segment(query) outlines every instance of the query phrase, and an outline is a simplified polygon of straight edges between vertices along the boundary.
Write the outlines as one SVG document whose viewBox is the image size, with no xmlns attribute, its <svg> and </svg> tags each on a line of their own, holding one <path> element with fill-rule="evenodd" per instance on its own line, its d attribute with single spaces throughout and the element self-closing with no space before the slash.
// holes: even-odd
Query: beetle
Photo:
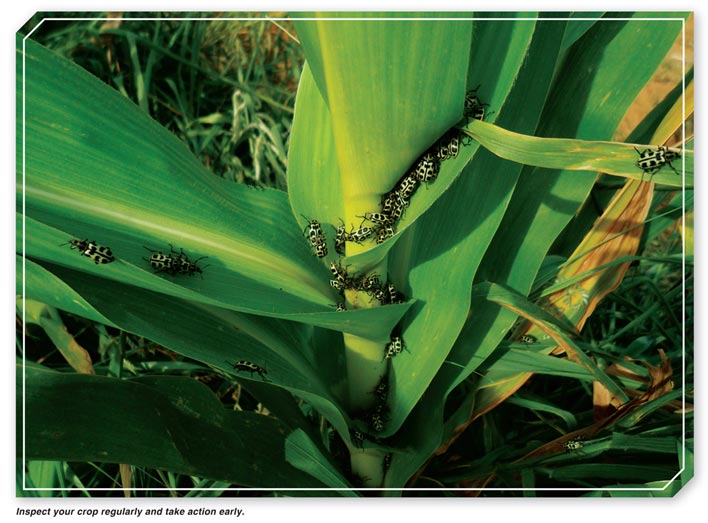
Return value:
<svg viewBox="0 0 708 523">
<path fill-rule="evenodd" d="M 523 343 L 532 344 L 532 343 L 536 343 L 538 340 L 535 336 L 528 334 L 524 334 L 526 335 L 521 336 L 519 340 Z"/>
<path fill-rule="evenodd" d="M 111 250 L 109 247 L 99 245 L 94 241 L 74 239 L 70 239 L 67 243 L 71 245 L 71 249 L 76 249 L 83 255 L 93 260 L 95 264 L 106 264 L 115 260 Z"/>
<path fill-rule="evenodd" d="M 388 282 L 387 285 L 388 303 L 395 304 L 402 303 L 406 300 L 402 293 L 399 292 L 391 282 Z"/>
<path fill-rule="evenodd" d="M 565 442 L 564 442 L 563 446 L 567 452 L 571 452 L 576 451 L 582 448 L 584 444 L 581 437 L 578 437 Z"/>
<path fill-rule="evenodd" d="M 156 274 L 165 272 L 173 276 L 179 274 L 191 276 L 197 273 L 202 274 L 203 272 L 202 268 L 198 266 L 198 262 L 203 259 L 208 258 L 208 256 L 201 257 L 193 261 L 191 261 L 182 248 L 178 253 L 170 243 L 170 254 L 163 254 L 161 251 L 157 251 L 146 246 L 143 247 L 152 253 L 150 259 L 144 259 L 150 263 L 152 268 L 156 270 Z"/>
<path fill-rule="evenodd" d="M 71 249 L 76 249 L 82 254 L 88 249 L 88 245 L 95 242 L 91 241 L 90 243 L 88 239 L 83 240 L 77 239 L 70 239 L 69 241 L 60 245 L 61 246 L 69 244 Z"/>
<path fill-rule="evenodd" d="M 394 208 L 397 206 L 395 193 L 393 191 L 383 195 L 381 201 L 381 209 L 382 213 L 390 215 Z"/>
<path fill-rule="evenodd" d="M 382 287 L 384 286 L 380 286 L 376 288 L 371 292 L 373 298 L 380 302 L 382 304 L 388 303 L 388 294 L 386 290 Z"/>
<path fill-rule="evenodd" d="M 361 431 L 354 429 L 350 429 L 350 438 L 355 447 L 359 448 L 363 448 L 364 443 L 365 439 L 365 435 Z"/>
<path fill-rule="evenodd" d="M 341 312 L 346 311 L 345 303 L 344 302 L 340 302 L 336 304 L 336 310 L 337 312 Z"/>
<path fill-rule="evenodd" d="M 665 146 L 658 146 L 655 151 L 648 149 L 641 151 L 635 147 L 635 149 L 639 155 L 639 159 L 636 161 L 636 165 L 648 174 L 653 174 L 659 171 L 664 165 L 668 165 L 676 174 L 680 174 L 671 163 L 671 161 L 680 157 L 680 153 Z"/>
<path fill-rule="evenodd" d="M 331 262 L 329 268 L 335 278 L 336 279 L 342 282 L 345 282 L 349 280 L 349 278 L 345 269 L 339 263 Z"/>
<path fill-rule="evenodd" d="M 390 213 L 389 212 L 390 221 L 395 223 L 396 222 L 401 218 L 403 213 L 405 209 L 405 206 L 400 205 L 396 204 L 392 209 Z"/>
<path fill-rule="evenodd" d="M 372 429 L 376 432 L 382 432 L 386 426 L 384 424 L 387 419 L 386 414 L 386 405 L 383 403 L 379 403 L 376 407 L 374 411 L 370 416 L 369 422 Z"/>
<path fill-rule="evenodd" d="M 175 266 L 176 273 L 185 275 L 192 276 L 196 273 L 202 274 L 203 270 L 197 264 L 200 260 L 208 258 L 207 256 L 200 257 L 193 262 L 189 260 L 186 256 L 181 256 L 176 259 Z"/>
<path fill-rule="evenodd" d="M 263 381 L 268 381 L 265 376 L 267 373 L 266 369 L 254 363 L 244 360 L 240 360 L 234 363 L 230 363 L 235 370 L 239 371 L 250 372 L 251 376 L 255 373 L 259 374 Z"/>
<path fill-rule="evenodd" d="M 381 380 L 377 386 L 374 390 L 373 393 L 376 397 L 378 399 L 382 402 L 386 402 L 388 395 L 388 383 L 387 376 L 383 376 Z"/>
<path fill-rule="evenodd" d="M 163 272 L 174 273 L 174 265 L 175 259 L 168 255 L 163 254 L 160 252 L 154 252 L 151 256 L 149 260 L 144 258 L 145 260 L 149 262 L 152 268 L 157 271 L 157 273 Z"/>
<path fill-rule="evenodd" d="M 391 222 L 391 218 L 388 214 L 375 212 L 366 212 L 363 218 L 375 224 L 380 225 L 385 225 Z"/>
<path fill-rule="evenodd" d="M 402 338 L 399 336 L 393 336 L 390 341 L 385 348 L 385 359 L 389 359 L 398 354 L 402 351 L 404 346 Z"/>
<path fill-rule="evenodd" d="M 416 176 L 419 181 L 428 183 L 434 181 L 438 176 L 440 168 L 440 160 L 431 153 L 426 153 L 418 162 L 414 170 Z"/>
<path fill-rule="evenodd" d="M 480 86 L 478 85 L 476 88 L 468 91 L 465 96 L 463 112 L 464 117 L 483 121 L 485 117 L 485 108 L 490 104 L 482 103 L 476 94 Z"/>
<path fill-rule="evenodd" d="M 437 142 L 435 148 L 435 156 L 442 161 L 448 159 L 457 157 L 459 153 L 460 139 L 460 135 L 458 131 L 451 129 L 444 134 Z"/>
<path fill-rule="evenodd" d="M 348 239 L 349 235 L 346 231 L 344 223 L 335 228 L 335 250 L 338 254 L 343 255 L 345 254 L 345 243 Z"/>
<path fill-rule="evenodd" d="M 355 243 L 360 243 L 367 239 L 375 233 L 376 229 L 371 227 L 367 227 L 363 226 L 349 234 L 349 240 Z"/>
<path fill-rule="evenodd" d="M 311 246 L 315 251 L 315 253 L 318 258 L 322 258 L 326 256 L 328 252 L 327 247 L 322 228 L 319 222 L 315 220 L 312 220 L 302 215 L 308 222 L 303 231 Z"/>
<path fill-rule="evenodd" d="M 352 285 L 352 281 L 347 274 L 345 269 L 341 265 L 331 261 L 330 266 L 330 270 L 335 278 L 330 281 L 330 285 L 334 288 L 341 292 L 343 292 L 345 288 Z"/>
<path fill-rule="evenodd" d="M 363 276 L 358 279 L 355 285 L 355 289 L 361 291 L 372 292 L 381 285 L 379 276 L 376 274 L 369 274 L 371 275 Z"/>
<path fill-rule="evenodd" d="M 318 239 L 322 237 L 323 235 L 322 229 L 320 223 L 316 220 L 307 218 L 306 216 L 302 215 L 302 216 L 307 222 L 307 224 L 303 230 L 303 232 L 311 243 L 315 243 Z"/>
<path fill-rule="evenodd" d="M 106 264 L 111 262 L 115 260 L 110 248 L 96 244 L 95 242 L 89 242 L 86 249 L 81 253 L 90 258 L 97 264 Z"/>
<path fill-rule="evenodd" d="M 389 226 L 379 228 L 377 236 L 377 244 L 380 244 L 387 240 L 395 235 L 395 231 L 393 227 Z"/>
<path fill-rule="evenodd" d="M 330 280 L 330 286 L 332 287 L 341 293 L 345 290 L 346 286 L 344 281 L 341 281 L 337 279 L 334 279 Z"/>
</svg>

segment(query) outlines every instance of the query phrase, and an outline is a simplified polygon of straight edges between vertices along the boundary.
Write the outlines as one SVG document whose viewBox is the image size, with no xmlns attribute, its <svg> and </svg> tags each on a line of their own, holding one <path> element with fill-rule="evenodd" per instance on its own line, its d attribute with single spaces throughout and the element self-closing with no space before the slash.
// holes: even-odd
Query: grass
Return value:
<svg viewBox="0 0 708 523">
<path fill-rule="evenodd" d="M 288 22 L 275 24 L 261 19 L 238 21 L 136 21 L 107 19 L 88 21 L 44 21 L 32 35 L 35 40 L 72 60 L 126 96 L 182 140 L 211 171 L 224 178 L 261 187 L 286 188 L 287 149 L 295 95 L 303 60 L 302 50 L 292 36 L 294 31 Z M 26 32 L 38 24 L 44 15 L 38 14 L 23 28 Z M 79 13 L 65 13 L 66 17 L 86 15 Z M 208 17 L 204 13 L 183 16 Z"/>
</svg>

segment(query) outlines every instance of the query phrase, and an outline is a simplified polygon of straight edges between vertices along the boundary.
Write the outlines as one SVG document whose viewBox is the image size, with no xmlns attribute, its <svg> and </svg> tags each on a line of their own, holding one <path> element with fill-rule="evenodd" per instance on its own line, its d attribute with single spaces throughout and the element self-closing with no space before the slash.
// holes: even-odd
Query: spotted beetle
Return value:
<svg viewBox="0 0 708 523">
<path fill-rule="evenodd" d="M 330 270 L 335 278 L 330 281 L 330 285 L 334 288 L 341 292 L 342 292 L 348 287 L 352 285 L 352 281 L 347 274 L 345 269 L 341 265 L 331 261 L 330 266 Z"/>
<path fill-rule="evenodd" d="M 365 276 L 363 276 L 356 281 L 355 285 L 355 289 L 361 291 L 372 292 L 381 285 L 379 276 L 376 274 L 372 274 Z"/>
<path fill-rule="evenodd" d="M 330 281 L 330 286 L 332 287 L 341 293 L 344 292 L 344 291 L 346 287 L 345 282 L 341 281 L 337 279 L 333 279 L 331 280 Z"/>
<path fill-rule="evenodd" d="M 521 336 L 519 341 L 523 343 L 532 344 L 537 342 L 538 341 L 536 337 L 532 335 L 528 334 L 524 334 L 526 335 Z"/>
<path fill-rule="evenodd" d="M 567 452 L 573 452 L 581 449 L 584 444 L 581 437 L 578 437 L 565 442 L 564 442 L 563 446 Z"/>
<path fill-rule="evenodd" d="M 153 269 L 158 273 L 163 272 L 167 272 L 173 274 L 175 273 L 175 259 L 168 255 L 163 254 L 160 252 L 156 252 L 151 255 L 149 260 L 146 259 L 150 264 Z"/>
<path fill-rule="evenodd" d="M 94 261 L 95 264 L 106 264 L 115 260 L 115 259 L 110 248 L 99 245 L 94 241 L 74 239 L 70 239 L 67 243 L 71 245 L 71 249 L 77 249 L 82 255 L 87 257 Z"/>
<path fill-rule="evenodd" d="M 349 235 L 346 231 L 344 223 L 335 228 L 335 250 L 338 254 L 343 255 L 345 254 L 345 244 L 349 237 Z"/>
<path fill-rule="evenodd" d="M 308 222 L 303 231 L 311 246 L 315 251 L 315 253 L 318 258 L 322 258 L 326 256 L 328 252 L 326 243 L 321 225 L 318 221 L 309 219 L 303 215 L 303 216 Z"/>
<path fill-rule="evenodd" d="M 386 405 L 383 403 L 379 403 L 376 407 L 374 412 L 370 416 L 369 424 L 372 429 L 376 432 L 381 432 L 385 429 L 386 413 Z"/>
<path fill-rule="evenodd" d="M 402 293 L 399 292 L 391 282 L 388 282 L 387 287 L 388 303 L 394 304 L 403 303 L 405 302 L 405 298 Z"/>
<path fill-rule="evenodd" d="M 377 245 L 382 243 L 395 235 L 395 231 L 393 227 L 387 226 L 379 229 L 377 236 Z"/>
<path fill-rule="evenodd" d="M 402 338 L 399 336 L 393 336 L 390 342 L 386 345 L 385 352 L 385 359 L 389 359 L 398 354 L 402 351 L 404 346 Z"/>
<path fill-rule="evenodd" d="M 173 276 L 178 274 L 192 276 L 197 273 L 202 274 L 203 272 L 202 268 L 197 265 L 199 261 L 208 257 L 204 256 L 192 261 L 189 258 L 181 248 L 178 253 L 170 243 L 170 254 L 164 254 L 160 251 L 153 250 L 146 246 L 143 247 L 152 253 L 150 259 L 145 259 L 157 273 L 165 272 Z"/>
<path fill-rule="evenodd" d="M 388 394 L 388 381 L 387 376 L 383 376 L 381 380 L 377 386 L 374 390 L 373 393 L 379 401 L 384 402 L 387 400 Z"/>
<path fill-rule="evenodd" d="M 264 381 L 268 381 L 265 376 L 267 373 L 266 369 L 254 363 L 243 360 L 240 360 L 234 363 L 230 363 L 234 369 L 238 371 L 249 372 L 251 376 L 256 372 Z"/>
<path fill-rule="evenodd" d="M 419 181 L 428 183 L 434 181 L 437 177 L 439 173 L 440 167 L 439 159 L 435 157 L 432 153 L 427 153 L 417 162 L 414 172 L 418 180 Z"/>
<path fill-rule="evenodd" d="M 482 103 L 476 94 L 480 86 L 477 86 L 476 88 L 467 92 L 465 96 L 463 112 L 464 117 L 483 121 L 485 117 L 485 107 L 490 104 Z"/>
<path fill-rule="evenodd" d="M 375 224 L 380 225 L 385 225 L 390 223 L 391 218 L 388 214 L 375 212 L 368 212 L 364 214 L 364 219 L 365 219 Z"/>
<path fill-rule="evenodd" d="M 636 161 L 636 165 L 640 168 L 647 174 L 653 174 L 659 171 L 664 165 L 668 165 L 676 174 L 680 174 L 672 164 L 671 161 L 680 158 L 680 153 L 665 146 L 658 146 L 656 150 L 647 149 L 643 151 L 639 151 L 635 146 L 635 149 L 639 155 L 639 159 Z"/>
<path fill-rule="evenodd" d="M 459 153 L 460 139 L 459 131 L 453 129 L 446 132 L 437 142 L 435 148 L 435 155 L 440 161 L 457 157 Z"/>
<path fill-rule="evenodd" d="M 388 303 L 388 294 L 386 290 L 381 286 L 376 288 L 371 292 L 373 298 L 380 302 L 381 304 L 385 304 Z"/>
<path fill-rule="evenodd" d="M 418 188 L 420 179 L 416 170 L 421 166 L 420 161 L 414 170 L 403 177 L 397 184 L 394 189 L 394 196 L 396 196 L 396 201 L 398 205 L 407 206 L 409 205 L 409 200 Z"/>
<path fill-rule="evenodd" d="M 207 256 L 200 257 L 193 262 L 189 260 L 186 256 L 180 256 L 176 261 L 176 273 L 181 274 L 192 276 L 197 273 L 202 274 L 203 270 L 197 264 L 200 260 L 208 258 Z"/>
<path fill-rule="evenodd" d="M 361 227 L 349 234 L 349 240 L 355 243 L 360 243 L 373 235 L 376 231 L 376 229 L 371 227 Z"/>
</svg>

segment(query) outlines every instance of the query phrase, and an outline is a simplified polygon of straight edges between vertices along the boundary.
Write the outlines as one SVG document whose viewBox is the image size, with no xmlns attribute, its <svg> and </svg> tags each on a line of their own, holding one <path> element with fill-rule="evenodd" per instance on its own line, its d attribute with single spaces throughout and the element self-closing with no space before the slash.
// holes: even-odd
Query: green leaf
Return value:
<svg viewBox="0 0 708 523">
<path fill-rule="evenodd" d="M 96 322 L 115 327 L 110 320 L 101 314 L 88 302 L 68 285 L 38 264 L 16 254 L 16 293 L 20 298 L 29 299 L 50 304 L 57 308 L 76 315 L 90 319 Z"/>
<path fill-rule="evenodd" d="M 22 400 L 26 417 L 18 427 L 18 455 L 31 460 L 58 460 L 124 463 L 228 481 L 245 486 L 270 488 L 281 487 L 323 487 L 321 483 L 287 464 L 285 460 L 285 428 L 274 418 L 243 412 L 226 412 L 205 386 L 191 379 L 155 377 L 148 381 L 121 380 L 97 376 L 56 373 L 37 366 L 22 368 L 18 366 L 17 387 L 18 412 L 22 412 Z"/>
<path fill-rule="evenodd" d="M 278 386 L 308 401 L 327 417 L 340 431 L 347 432 L 348 419 L 340 402 L 330 391 L 344 378 L 340 360 L 323 358 L 318 353 L 325 348 L 314 348 L 310 342 L 311 328 L 307 326 L 269 318 L 248 315 L 175 298 L 68 269 L 52 266 L 51 270 L 117 327 L 150 339 L 181 354 L 241 380 L 264 381 L 259 375 L 236 372 L 231 365 L 235 361 L 246 360 L 265 368 L 269 387 Z M 325 349 L 335 352 L 338 348 L 330 344 Z M 131 307 L 127 310 L 124 303 L 130 303 Z"/>
<path fill-rule="evenodd" d="M 652 145 L 624 144 L 612 142 L 592 142 L 581 140 L 549 138 L 541 138 L 518 134 L 478 120 L 473 120 L 464 129 L 473 138 L 494 153 L 505 159 L 528 165 L 552 169 L 596 171 L 637 180 L 650 179 L 656 183 L 674 187 L 693 186 L 693 151 L 685 151 L 682 156 L 686 158 L 685 178 L 681 176 L 681 165 L 679 159 L 673 162 L 678 175 L 667 165 L 653 175 L 648 175 L 636 165 L 640 152 L 654 149 Z M 536 170 L 535 175 L 543 176 L 544 172 Z"/>
<path fill-rule="evenodd" d="M 343 222 L 347 227 L 361 222 L 363 214 L 377 209 L 382 194 L 389 191 L 418 156 L 461 117 L 472 23 L 465 21 L 427 21 L 423 20 L 389 21 L 297 20 L 296 25 L 311 66 L 303 73 L 297 101 L 289 155 L 289 190 L 294 211 L 304 228 L 305 220 L 301 215 L 335 226 Z M 378 260 L 346 260 L 357 267 L 374 264 L 384 256 L 386 248 L 378 250 Z M 350 242 L 347 246 L 347 256 L 363 250 Z M 447 60 L 437 59 L 442 54 Z"/>
<path fill-rule="evenodd" d="M 43 303 L 32 300 L 21 300 L 18 306 L 25 313 L 23 317 L 26 323 L 33 323 L 41 327 L 70 366 L 77 372 L 91 374 L 95 373 L 90 356 L 87 350 L 82 347 L 67 330 L 57 310 Z"/>
<path fill-rule="evenodd" d="M 366 313 L 333 314 L 337 295 L 328 283 L 330 273 L 315 259 L 291 213 L 286 194 L 275 190 L 261 191 L 224 181 L 208 173 L 178 140 L 123 97 L 77 67 L 26 39 L 17 62 L 24 64 L 25 90 L 17 105 L 25 104 L 26 118 L 18 121 L 18 137 L 24 136 L 25 171 L 18 172 L 18 199 L 27 216 L 26 256 L 101 274 L 102 276 L 172 295 L 238 310 L 302 321 L 336 329 L 372 330 Z M 145 259 L 150 256 L 146 248 L 168 252 L 171 244 L 182 249 L 194 260 L 206 255 L 203 277 L 175 277 L 154 273 Z M 111 248 L 117 262 L 99 267 L 66 244 L 70 238 L 88 238 Z M 382 337 L 408 306 L 390 307 L 390 325 L 381 328 Z M 105 114 L 120 114 L 120 118 L 105 118 Z M 374 327 L 388 322 L 379 318 Z M 40 233 L 41 224 L 49 227 Z"/>
<path fill-rule="evenodd" d="M 287 461 L 294 467 L 307 473 L 322 482 L 330 488 L 337 488 L 342 490 L 343 495 L 353 497 L 357 496 L 351 492 L 351 486 L 341 474 L 322 453 L 307 435 L 302 430 L 298 429 L 288 435 L 285 444 L 285 456 Z"/>
<path fill-rule="evenodd" d="M 428 254 L 418 277 L 423 289 L 439 285 L 448 289 L 450 276 L 463 274 L 462 280 L 475 277 L 478 263 L 502 219 L 521 169 L 520 165 L 504 161 L 482 149 L 435 208 L 435 215 L 423 220 L 430 243 L 447 240 L 456 246 L 444 255 L 446 265 L 432 268 L 439 258 Z M 497 113 L 489 116 L 504 124 L 511 123 L 522 132 L 533 132 L 546 97 L 563 33 L 563 22 L 533 22 L 517 20 L 501 22 L 491 21 L 479 22 L 470 67 L 471 75 L 479 74 L 506 80 L 496 85 L 484 83 L 479 90 L 481 98 L 498 99 L 497 92 L 507 94 L 500 108 L 494 101 L 488 109 Z M 484 329 L 485 325 L 468 321 L 442 366 L 437 365 L 437 374 L 401 431 L 405 434 L 414 434 L 415 451 L 404 455 L 392 472 L 398 475 L 394 482 L 404 483 L 439 445 L 442 432 L 442 410 L 439 406 L 449 392 L 479 364 L 482 359 L 474 359 L 475 352 L 488 353 L 495 347 L 481 347 L 469 342 L 472 329 Z M 434 303 L 441 325 L 450 314 L 444 294 L 440 293 Z M 499 45 L 499 34 L 514 35 L 515 47 Z M 483 49 L 497 49 L 496 54 L 491 57 L 487 54 L 474 52 L 478 46 Z M 466 319 L 469 309 L 469 287 L 463 299 L 466 307 L 462 320 Z M 473 302 L 471 318 L 478 319 L 479 304 Z M 399 249 L 403 250 L 401 242 L 392 258 L 392 265 L 396 263 Z M 495 70 L 501 63 L 512 71 L 499 72 Z M 423 282 L 425 266 L 429 267 L 428 283 Z M 428 354 L 425 343 L 421 341 L 419 351 Z M 461 373 L 460 365 L 466 364 L 471 371 Z M 426 339 L 430 339 L 423 323 L 420 327 Z M 427 247 L 421 247 L 423 254 L 428 252 Z M 402 256 L 418 257 L 402 252 Z M 464 289 L 468 283 L 464 282 L 460 288 Z M 436 353 L 428 358 L 439 358 Z M 403 387 L 414 388 L 403 383 Z M 456 289 L 453 296 L 461 291 Z"/>
<path fill-rule="evenodd" d="M 592 26 L 568 52 L 551 91 L 536 136 L 573 137 L 597 140 L 607 139 L 612 136 L 621 117 L 664 57 L 681 27 L 681 23 L 656 21 L 618 21 L 607 19 Z M 595 174 L 580 171 L 567 173 L 547 170 L 541 176 L 536 168 L 525 167 L 501 225 L 483 261 L 478 279 L 502 283 L 524 294 L 531 288 L 537 272 L 554 241 L 575 214 L 594 183 Z M 473 300 L 472 309 L 477 312 L 468 322 L 461 337 L 464 346 L 479 348 L 463 376 L 474 370 L 505 336 L 517 316 L 490 304 L 479 303 Z"/>
<path fill-rule="evenodd" d="M 331 303 L 325 307 L 315 307 L 313 312 L 307 312 L 308 308 L 313 309 L 313 305 L 281 292 L 281 301 L 268 307 L 267 311 L 258 309 L 270 291 L 262 285 L 253 282 L 237 284 L 231 280 L 229 285 L 220 286 L 216 280 L 207 285 L 207 279 L 194 278 L 183 283 L 153 274 L 152 269 L 143 269 L 119 259 L 107 265 L 98 265 L 68 246 L 66 242 L 70 237 L 54 228 L 27 216 L 18 215 L 17 224 L 18 245 L 25 245 L 27 255 L 38 261 L 57 263 L 104 279 L 101 285 L 110 286 L 112 282 L 123 283 L 162 293 L 167 297 L 179 298 L 202 303 L 206 306 L 220 306 L 231 310 L 253 312 L 264 316 L 277 317 L 318 325 L 336 330 L 358 333 L 367 333 L 373 337 L 386 338 L 391 328 L 407 310 L 410 304 L 391 305 L 377 314 L 367 310 L 335 312 L 334 307 L 337 298 L 333 297 Z M 238 299 L 242 304 L 234 304 L 234 297 L 250 290 L 252 294 Z M 255 307 L 242 306 L 246 301 Z M 120 252 L 115 247 L 113 253 Z"/>
<path fill-rule="evenodd" d="M 308 21 L 296 20 L 295 25 L 308 58 L 313 57 L 312 71 L 331 115 L 334 141 L 342 176 L 345 207 L 357 207 L 357 199 L 369 200 L 372 195 L 377 198 L 392 187 L 401 174 L 424 149 L 461 117 L 465 86 L 463 75 L 467 68 L 468 53 L 472 24 L 468 21 L 436 20 L 421 20 L 413 18 L 403 21 L 370 20 L 366 21 L 334 20 Z"/>
</svg>

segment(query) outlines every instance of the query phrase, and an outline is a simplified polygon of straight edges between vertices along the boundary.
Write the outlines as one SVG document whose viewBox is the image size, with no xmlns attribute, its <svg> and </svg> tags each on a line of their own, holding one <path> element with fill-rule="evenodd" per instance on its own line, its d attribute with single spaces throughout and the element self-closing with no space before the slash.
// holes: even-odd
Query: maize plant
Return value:
<svg viewBox="0 0 708 523">
<path fill-rule="evenodd" d="M 341 14 L 326 13 L 291 17 L 306 60 L 300 77 L 287 156 L 287 188 L 257 188 L 218 177 L 140 105 L 24 34 L 17 37 L 17 288 L 20 331 L 17 365 L 18 451 L 23 493 L 43 485 L 31 471 L 47 461 L 121 464 L 122 487 L 130 489 L 131 465 L 208 479 L 227 487 L 354 496 L 369 488 L 396 497 L 413 488 L 477 495 L 500 489 L 631 486 L 673 493 L 691 476 L 691 436 L 675 432 L 692 411 L 685 397 L 693 388 L 678 360 L 690 315 L 660 325 L 665 337 L 637 353 L 637 347 L 590 343 L 586 327 L 649 244 L 674 226 L 690 236 L 683 212 L 692 208 L 693 136 L 684 126 L 693 111 L 692 69 L 688 66 L 671 78 L 672 88 L 621 138 L 617 129 L 684 32 L 689 13 L 571 14 Z M 226 408 L 204 382 L 156 366 L 137 369 L 124 342 L 140 337 L 172 352 L 183 363 L 243 388 L 262 406 L 258 412 Z M 120 333 L 121 346 L 105 349 L 99 362 L 73 338 L 62 322 L 66 312 Z M 25 351 L 27 324 L 38 325 L 64 357 L 64 364 L 42 364 Z M 685 250 L 661 259 L 684 269 L 693 257 Z M 658 319 L 668 309 L 658 302 L 650 311 Z M 684 281 L 661 299 L 681 296 Z M 573 396 L 573 406 L 557 403 Z"/>
</svg>

